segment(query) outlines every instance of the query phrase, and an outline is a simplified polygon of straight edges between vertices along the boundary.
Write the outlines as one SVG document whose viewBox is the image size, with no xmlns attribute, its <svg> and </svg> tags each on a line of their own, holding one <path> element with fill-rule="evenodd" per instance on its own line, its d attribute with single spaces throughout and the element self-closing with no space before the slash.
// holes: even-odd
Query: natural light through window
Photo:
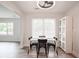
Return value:
<svg viewBox="0 0 79 59">
<path fill-rule="evenodd" d="M 0 35 L 13 35 L 13 23 L 0 23 Z"/>
<path fill-rule="evenodd" d="M 33 19 L 32 22 L 32 35 L 34 38 L 38 38 L 38 37 L 43 35 L 47 37 L 48 38 L 53 38 L 55 35 L 55 20 L 53 19 Z"/>
</svg>

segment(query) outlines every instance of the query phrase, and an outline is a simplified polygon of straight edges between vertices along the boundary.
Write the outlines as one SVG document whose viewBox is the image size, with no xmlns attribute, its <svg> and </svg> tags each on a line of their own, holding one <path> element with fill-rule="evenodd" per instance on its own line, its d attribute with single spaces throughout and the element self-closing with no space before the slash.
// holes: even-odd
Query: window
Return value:
<svg viewBox="0 0 79 59">
<path fill-rule="evenodd" d="M 32 23 L 32 36 L 36 38 L 41 35 L 43 34 L 43 25 L 42 27 L 43 23 L 41 19 L 38 19 L 40 21 L 37 21 L 37 18 L 36 20 L 35 18 Z"/>
<path fill-rule="evenodd" d="M 45 19 L 44 22 L 44 35 L 46 35 L 46 37 L 50 38 L 54 38 L 52 37 L 55 36 L 55 20 L 49 19 Z"/>
<path fill-rule="evenodd" d="M 13 23 L 0 23 L 0 35 L 13 35 Z"/>
<path fill-rule="evenodd" d="M 38 38 L 40 36 L 44 35 L 48 38 L 53 38 L 54 35 L 55 37 L 55 20 L 51 19 L 33 19 L 32 22 L 32 35 L 34 38 Z"/>
</svg>

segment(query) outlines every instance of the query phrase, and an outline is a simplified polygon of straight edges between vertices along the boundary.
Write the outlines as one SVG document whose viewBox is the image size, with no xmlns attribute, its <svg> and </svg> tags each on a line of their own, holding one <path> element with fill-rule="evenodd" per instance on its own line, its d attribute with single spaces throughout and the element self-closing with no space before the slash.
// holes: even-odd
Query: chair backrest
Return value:
<svg viewBox="0 0 79 59">
<path fill-rule="evenodd" d="M 52 37 L 56 40 L 58 40 L 58 38 L 56 37 Z"/>
<path fill-rule="evenodd" d="M 38 39 L 38 43 L 40 47 L 45 47 L 47 42 L 47 39 Z"/>
<path fill-rule="evenodd" d="M 39 38 L 45 38 L 47 36 L 39 36 Z"/>
<path fill-rule="evenodd" d="M 57 37 L 53 37 L 56 41 L 55 40 L 56 44 L 56 47 L 60 47 L 61 44 Z"/>
<path fill-rule="evenodd" d="M 32 37 L 31 35 L 28 39 L 30 39 L 28 40 L 32 39 Z"/>
<path fill-rule="evenodd" d="M 47 39 L 38 39 L 38 43 L 47 43 Z"/>
</svg>

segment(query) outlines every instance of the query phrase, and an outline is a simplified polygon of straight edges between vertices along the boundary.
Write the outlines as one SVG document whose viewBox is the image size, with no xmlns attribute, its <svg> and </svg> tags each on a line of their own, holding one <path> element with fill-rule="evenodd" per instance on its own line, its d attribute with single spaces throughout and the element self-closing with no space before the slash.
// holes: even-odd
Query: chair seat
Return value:
<svg viewBox="0 0 79 59">
<path fill-rule="evenodd" d="M 55 41 L 53 40 L 48 40 L 47 43 L 54 44 L 55 44 Z"/>
<path fill-rule="evenodd" d="M 32 50 L 32 46 L 36 46 L 37 48 L 38 42 L 36 41 L 31 41 L 30 43 L 30 47 Z"/>
<path fill-rule="evenodd" d="M 35 43 L 39 43 L 38 42 L 37 40 L 31 40 L 30 44 L 31 42 L 31 44 Z"/>
<path fill-rule="evenodd" d="M 56 45 L 52 43 L 51 43 L 47 43 L 47 45 Z"/>
</svg>

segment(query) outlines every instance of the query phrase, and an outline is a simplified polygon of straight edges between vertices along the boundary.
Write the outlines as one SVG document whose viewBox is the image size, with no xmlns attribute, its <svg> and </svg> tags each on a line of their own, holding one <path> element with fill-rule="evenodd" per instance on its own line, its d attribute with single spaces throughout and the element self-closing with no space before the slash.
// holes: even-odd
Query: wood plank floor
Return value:
<svg viewBox="0 0 79 59">
<path fill-rule="evenodd" d="M 35 47 L 31 48 L 33 49 L 31 50 L 29 56 L 27 53 L 27 49 L 22 49 L 20 48 L 19 43 L 11 42 L 0 42 L 0 58 L 36 58 L 36 56 L 37 56 Z M 59 55 L 57 56 L 55 52 L 54 54 L 53 47 L 50 47 L 50 49 L 49 53 L 48 58 L 75 58 L 71 55 L 65 54 L 60 48 L 59 50 Z M 40 53 L 39 58 L 46 58 L 44 51 L 44 49 L 42 47 Z"/>
</svg>

